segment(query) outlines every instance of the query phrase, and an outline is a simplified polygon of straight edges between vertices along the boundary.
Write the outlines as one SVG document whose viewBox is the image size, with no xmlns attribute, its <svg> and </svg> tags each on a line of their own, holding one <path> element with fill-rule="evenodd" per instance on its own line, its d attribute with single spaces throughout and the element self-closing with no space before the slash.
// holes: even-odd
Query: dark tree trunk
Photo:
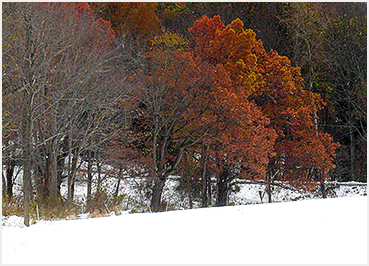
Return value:
<svg viewBox="0 0 369 266">
<path fill-rule="evenodd" d="M 68 176 L 68 199 L 69 201 L 73 201 L 75 188 L 75 175 L 77 171 L 77 166 L 79 154 L 79 152 L 77 148 L 75 148 L 74 151 L 74 153 L 72 161 L 71 171 Z"/>
<path fill-rule="evenodd" d="M 188 177 L 187 180 L 187 189 L 189 200 L 189 205 L 190 209 L 193 209 L 193 201 L 192 197 L 190 177 Z"/>
<path fill-rule="evenodd" d="M 35 172 L 36 190 L 36 194 L 37 200 L 40 205 L 46 205 L 49 197 L 49 192 L 50 170 L 50 156 L 46 153 L 45 148 L 44 146 L 39 149 L 37 153 L 35 153 Z"/>
<path fill-rule="evenodd" d="M 27 88 L 28 92 L 27 98 L 28 97 L 24 114 L 23 123 L 23 142 L 24 146 L 23 155 L 23 172 L 24 214 L 24 224 L 29 227 L 30 223 L 30 205 L 32 190 L 31 184 L 32 154 L 33 146 L 32 141 L 34 126 L 33 122 L 33 118 L 34 98 L 36 94 L 33 81 L 34 79 L 34 70 L 35 55 L 33 52 L 34 47 L 33 34 L 33 25 L 32 23 L 33 15 L 34 14 L 30 13 L 24 16 L 24 20 L 26 27 L 26 34 L 25 38 L 26 42 L 26 53 L 24 57 L 31 64 L 28 64 L 27 72 L 26 77 L 28 84 Z"/>
<path fill-rule="evenodd" d="M 116 187 L 114 194 L 114 196 L 116 199 L 119 193 L 119 190 L 121 179 L 122 178 L 118 178 L 118 179 Z"/>
<path fill-rule="evenodd" d="M 205 150 L 203 155 L 204 155 L 203 165 L 202 178 L 202 207 L 207 207 L 208 205 L 208 197 L 210 197 L 210 194 L 207 193 L 209 184 L 208 185 L 207 170 L 207 155 L 208 147 L 206 147 L 206 150 L 204 149 Z"/>
<path fill-rule="evenodd" d="M 162 211 L 164 210 L 160 207 L 162 206 L 161 201 L 162 194 L 166 179 L 167 178 L 159 177 L 154 179 L 154 184 L 152 197 L 151 204 L 151 208 L 152 212 L 157 212 Z"/>
<path fill-rule="evenodd" d="M 61 188 L 61 185 L 65 176 L 63 176 L 64 164 L 65 160 L 65 156 L 61 155 L 57 157 L 57 169 L 58 181 L 57 190 L 60 195 Z"/>
<path fill-rule="evenodd" d="M 271 179 L 269 175 L 267 177 L 267 187 L 266 189 L 268 197 L 268 203 L 272 203 L 272 194 Z"/>
<path fill-rule="evenodd" d="M 203 178 L 202 181 L 202 207 L 208 207 L 208 201 L 207 184 L 207 180 Z"/>
<path fill-rule="evenodd" d="M 50 185 L 49 186 L 50 178 L 50 157 L 48 154 L 47 157 L 45 161 L 45 167 L 44 172 L 42 176 L 43 176 L 43 188 L 43 200 L 47 200 L 49 197 L 50 193 L 49 189 Z"/>
<path fill-rule="evenodd" d="M 57 155 L 59 148 L 58 150 L 57 140 L 55 139 L 51 142 L 50 153 L 50 177 L 49 188 L 50 196 L 49 200 L 51 200 L 50 204 L 51 203 L 57 204 L 59 200 L 58 185 L 58 172 Z"/>
<path fill-rule="evenodd" d="M 10 161 L 8 165 L 6 165 L 6 190 L 7 196 L 9 200 L 12 199 L 13 195 L 13 176 L 15 167 L 15 163 L 14 161 Z M 4 187 L 4 184 L 3 185 Z"/>
<path fill-rule="evenodd" d="M 25 143 L 25 147 L 23 155 L 24 159 L 23 166 L 23 178 L 24 208 L 24 224 L 29 227 L 30 223 L 30 204 L 32 191 L 31 182 L 32 157 L 32 141 L 31 143 L 32 136 L 32 132 L 33 128 L 32 124 L 31 105 L 29 107 L 29 112 L 26 119 L 25 124 L 26 129 L 25 130 L 25 137 L 24 135 Z"/>
<path fill-rule="evenodd" d="M 278 172 L 277 170 L 277 172 L 273 174 L 273 172 L 268 172 L 266 175 L 266 191 L 268 198 L 268 203 L 272 203 L 272 191 L 273 181 L 275 176 Z"/>
<path fill-rule="evenodd" d="M 24 166 L 23 184 L 24 194 L 24 224 L 27 226 L 31 225 L 30 224 L 30 208 L 31 192 L 32 194 L 31 187 L 31 164 L 30 153 L 26 156 Z"/>
<path fill-rule="evenodd" d="M 217 195 L 216 206 L 227 206 L 228 196 L 228 191 L 227 184 L 226 182 L 218 181 L 217 183 L 218 191 Z"/>
<path fill-rule="evenodd" d="M 267 193 L 268 191 L 267 195 L 268 193 L 268 203 L 272 203 L 272 193 L 271 184 L 269 180 L 268 184 Z"/>
<path fill-rule="evenodd" d="M 323 179 L 320 183 L 320 187 L 322 195 L 323 198 L 327 198 L 327 192 L 325 186 L 324 181 Z"/>
<path fill-rule="evenodd" d="M 228 187 L 228 176 L 229 172 L 228 169 L 224 169 L 221 173 L 218 179 L 217 184 L 217 193 L 216 206 L 227 206 L 228 200 L 228 192 L 229 188 Z"/>
<path fill-rule="evenodd" d="M 97 162 L 97 170 L 98 174 L 97 183 L 97 192 L 100 191 L 101 181 L 101 163 Z"/>
<path fill-rule="evenodd" d="M 211 180 L 211 176 L 209 175 L 207 175 L 207 187 L 208 191 L 207 195 L 208 199 L 208 206 L 211 206 L 212 204 L 212 195 Z"/>
<path fill-rule="evenodd" d="M 36 195 L 36 199 L 38 203 L 39 204 L 41 204 L 43 202 L 44 196 L 43 197 L 44 190 L 42 173 L 41 168 L 39 164 L 37 164 L 35 168 L 35 181 Z"/>
<path fill-rule="evenodd" d="M 120 184 L 121 180 L 123 177 L 122 178 L 123 169 L 121 168 L 120 167 L 119 172 L 116 188 L 114 193 L 114 197 L 115 199 L 113 200 L 116 200 L 117 196 L 118 198 Z"/>
<path fill-rule="evenodd" d="M 2 185 L 3 183 L 2 188 L 2 195 L 3 199 L 6 198 L 7 194 L 6 193 L 6 185 L 5 187 L 6 182 L 5 177 L 3 172 L 2 174 Z"/>
<path fill-rule="evenodd" d="M 91 151 L 88 151 L 88 171 L 87 176 L 87 202 L 89 203 L 91 199 L 92 185 L 92 164 Z"/>
<path fill-rule="evenodd" d="M 23 136 L 25 147 L 23 151 L 23 191 L 24 195 L 23 199 L 24 203 L 24 224 L 29 227 L 30 224 L 30 204 L 32 193 L 32 185 L 31 181 L 32 175 L 31 175 L 33 159 L 32 153 L 33 147 L 32 141 L 33 131 L 33 99 L 34 94 L 32 92 L 28 97 L 28 102 L 26 112 L 24 119 L 24 134 Z"/>
<path fill-rule="evenodd" d="M 355 161 L 355 144 L 354 133 L 352 128 L 351 126 L 349 130 L 350 140 L 350 171 L 351 181 L 356 181 Z"/>
</svg>

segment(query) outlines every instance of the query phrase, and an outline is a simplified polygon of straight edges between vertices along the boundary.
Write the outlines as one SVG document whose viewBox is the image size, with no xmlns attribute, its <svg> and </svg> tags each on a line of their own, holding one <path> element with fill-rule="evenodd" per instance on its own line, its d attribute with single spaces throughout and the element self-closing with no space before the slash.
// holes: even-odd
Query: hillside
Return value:
<svg viewBox="0 0 369 266">
<path fill-rule="evenodd" d="M 68 221 L 41 221 L 29 227 L 20 227 L 2 226 L 2 263 L 82 263 L 86 264 L 93 263 L 151 263 L 219 263 L 224 264 L 239 263 L 243 264 L 252 263 L 317 263 L 350 264 L 367 262 L 367 197 L 362 196 L 292 202 L 184 210 L 156 213 L 123 214 L 119 216 Z"/>
</svg>

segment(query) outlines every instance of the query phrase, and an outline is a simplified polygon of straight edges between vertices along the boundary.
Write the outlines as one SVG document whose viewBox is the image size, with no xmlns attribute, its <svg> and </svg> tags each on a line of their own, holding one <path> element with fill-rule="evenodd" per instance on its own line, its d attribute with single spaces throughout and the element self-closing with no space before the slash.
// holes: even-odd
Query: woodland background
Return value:
<svg viewBox="0 0 369 266">
<path fill-rule="evenodd" d="M 366 126 L 366 66 L 367 60 L 366 3 L 167 3 L 3 3 L 2 82 L 2 160 L 3 216 L 23 212 L 27 226 L 31 216 L 40 211 L 41 216 L 53 218 L 76 210 L 75 187 L 79 182 L 87 185 L 87 210 L 102 209 L 107 198 L 106 188 L 101 185 L 104 178 L 112 177 L 118 180 L 134 178 L 150 200 L 151 211 L 163 211 L 162 193 L 165 185 L 172 176 L 179 177 L 180 187 L 204 206 L 227 206 L 229 190 L 239 179 L 265 183 L 270 202 L 273 186 L 293 187 L 307 191 L 318 191 L 323 198 L 327 196 L 326 181 L 367 181 Z M 13 195 L 14 179 L 18 171 L 22 172 L 23 195 Z M 60 189 L 63 182 L 67 183 L 67 197 L 61 197 Z M 110 196 L 111 205 L 118 204 L 121 199 L 118 194 Z M 216 202 L 210 199 L 215 190 Z"/>
</svg>

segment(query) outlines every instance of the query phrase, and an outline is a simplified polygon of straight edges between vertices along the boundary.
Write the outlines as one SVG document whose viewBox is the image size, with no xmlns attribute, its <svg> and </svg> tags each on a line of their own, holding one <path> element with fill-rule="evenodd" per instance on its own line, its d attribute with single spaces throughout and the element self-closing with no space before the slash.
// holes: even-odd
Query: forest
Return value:
<svg viewBox="0 0 369 266">
<path fill-rule="evenodd" d="M 17 214 L 24 217 L 26 226 L 36 214 L 46 218 L 62 217 L 80 208 L 75 196 L 77 184 L 86 184 L 87 190 L 85 208 L 93 212 L 109 199 L 109 206 L 119 205 L 121 199 L 117 192 L 108 196 L 102 181 L 107 177 L 122 180 L 129 178 L 136 180 L 150 202 L 150 212 L 165 211 L 162 195 L 164 186 L 173 176 L 178 177 L 181 189 L 186 190 L 192 199 L 201 202 L 202 207 L 227 205 L 229 192 L 238 179 L 264 183 L 271 203 L 272 186 L 292 187 L 305 191 L 317 191 L 322 198 L 327 197 L 326 182 L 367 182 L 366 114 L 367 60 L 367 3 L 325 3 L 259 2 L 173 3 L 118 2 L 94 3 L 2 3 L 2 209 L 3 215 Z M 14 194 L 14 182 L 17 171 L 22 173 L 23 195 Z M 66 184 L 67 194 L 61 195 L 61 184 Z M 216 196 L 215 202 L 210 198 L 213 192 Z"/>
</svg>

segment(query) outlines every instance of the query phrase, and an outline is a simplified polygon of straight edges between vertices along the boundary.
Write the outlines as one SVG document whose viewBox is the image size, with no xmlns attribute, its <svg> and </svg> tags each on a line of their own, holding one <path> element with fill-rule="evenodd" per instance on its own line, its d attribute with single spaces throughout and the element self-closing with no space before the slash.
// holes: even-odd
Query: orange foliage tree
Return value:
<svg viewBox="0 0 369 266">
<path fill-rule="evenodd" d="M 158 3 L 132 2 L 108 2 L 106 3 L 91 3 L 92 9 L 93 7 L 97 14 L 106 20 L 111 22 L 113 30 L 120 36 L 125 35 L 135 36 L 137 38 L 142 38 L 146 39 L 159 31 L 158 25 L 162 22 L 156 14 Z"/>
<path fill-rule="evenodd" d="M 265 177 L 270 157 L 274 156 L 273 147 L 274 143 L 277 136 L 273 128 L 268 127 L 270 122 L 268 118 L 264 116 L 260 109 L 253 103 L 248 101 L 243 95 L 239 95 L 233 86 L 227 93 L 218 95 L 215 103 L 223 114 L 223 123 L 217 125 L 217 129 L 204 143 L 208 148 L 208 165 L 212 172 L 217 178 L 217 189 L 216 206 L 222 206 L 227 205 L 228 195 L 232 181 L 239 177 L 250 179 L 260 179 Z"/>
<path fill-rule="evenodd" d="M 273 134 L 274 130 L 265 128 L 268 122 L 256 105 L 248 102 L 245 98 L 239 97 L 235 92 L 228 73 L 221 64 L 213 65 L 194 57 L 192 53 L 175 51 L 162 51 L 158 50 L 148 54 L 145 70 L 137 75 L 138 98 L 141 103 L 140 133 L 145 124 L 142 143 L 146 143 L 143 147 L 152 160 L 153 191 L 151 205 L 152 211 L 159 211 L 161 207 L 161 197 L 164 185 L 169 175 L 177 171 L 184 155 L 190 149 L 205 144 L 212 148 L 213 155 L 219 157 L 218 164 L 231 164 L 238 163 L 239 167 L 248 168 L 248 173 L 261 174 L 268 163 L 268 156 L 274 141 Z M 242 132 L 242 138 L 234 132 Z"/>
<path fill-rule="evenodd" d="M 322 182 L 327 178 L 330 171 L 335 167 L 334 163 L 335 151 L 338 146 L 330 135 L 319 130 L 314 122 L 315 110 L 323 107 L 324 103 L 319 95 L 302 88 L 303 81 L 299 68 L 293 67 L 287 57 L 281 56 L 276 52 L 272 50 L 268 55 L 262 47 L 261 42 L 256 43 L 254 51 L 258 55 L 259 63 L 259 71 L 264 77 L 259 90 L 252 95 L 253 100 L 260 106 L 265 114 L 271 118 L 273 128 L 277 131 L 279 137 L 276 142 L 275 148 L 277 155 L 272 161 L 270 165 L 270 172 L 272 176 L 279 171 L 279 177 L 283 180 L 291 181 L 293 185 L 309 190 L 314 190 L 316 187 L 316 183 L 310 181 L 315 180 Z"/>
<path fill-rule="evenodd" d="M 193 36 L 190 41 L 195 55 L 213 64 L 222 64 L 229 73 L 233 84 L 237 91 L 237 95 L 241 95 L 245 98 L 255 103 L 270 120 L 270 126 L 279 134 L 274 147 L 275 155 L 269 163 L 268 171 L 265 177 L 268 181 L 277 175 L 283 179 L 291 181 L 295 186 L 310 189 L 310 185 L 315 183 L 310 181 L 316 179 L 323 180 L 327 177 L 330 170 L 334 168 L 335 149 L 338 145 L 333 143 L 331 136 L 318 130 L 313 123 L 314 108 L 322 106 L 323 102 L 318 95 L 303 89 L 301 76 L 298 68 L 292 67 L 288 59 L 279 55 L 274 51 L 266 52 L 261 42 L 256 39 L 256 34 L 250 29 L 244 30 L 242 20 L 236 19 L 226 27 L 218 15 L 213 18 L 203 17 L 196 21 L 193 27 L 188 30 Z"/>
</svg>

